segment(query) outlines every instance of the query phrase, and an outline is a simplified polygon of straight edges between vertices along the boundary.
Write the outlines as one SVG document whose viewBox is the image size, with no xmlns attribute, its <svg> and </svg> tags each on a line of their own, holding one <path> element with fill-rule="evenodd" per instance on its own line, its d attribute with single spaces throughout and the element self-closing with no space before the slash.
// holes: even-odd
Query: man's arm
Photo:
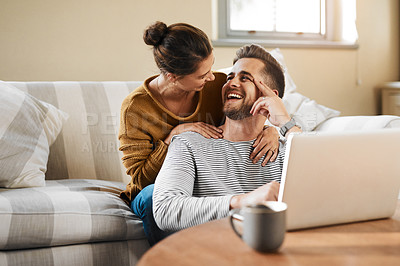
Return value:
<svg viewBox="0 0 400 266">
<path fill-rule="evenodd" d="M 232 195 L 212 197 L 193 197 L 193 190 L 196 176 L 194 156 L 187 144 L 178 135 L 172 141 L 163 165 L 156 179 L 153 197 L 153 211 L 155 220 L 160 229 L 168 231 L 175 231 L 200 224 L 212 220 L 222 218 L 227 216 L 229 212 L 229 203 Z"/>
<path fill-rule="evenodd" d="M 236 195 L 231 198 L 230 205 L 230 209 L 241 208 L 248 205 L 261 204 L 265 201 L 277 201 L 279 193 L 280 184 L 276 181 L 272 181 L 248 193 L 244 194 Z M 285 155 L 286 141 L 282 141 L 279 154 L 276 161 L 280 164 L 280 168 L 279 181 L 283 168 L 283 163 Z"/>
<path fill-rule="evenodd" d="M 251 192 L 245 194 L 237 195 L 233 196 L 230 201 L 230 209 L 241 208 L 245 206 L 251 205 L 254 204 L 259 204 L 265 201 L 277 201 L 279 190 L 279 183 L 275 181 L 266 184 L 256 189 Z"/>
<path fill-rule="evenodd" d="M 264 96 L 259 98 L 253 105 L 250 114 L 255 115 L 260 114 L 264 116 L 275 126 L 281 128 L 287 123 L 291 120 L 291 118 L 286 109 L 281 98 L 277 96 L 278 94 L 277 90 L 273 90 L 266 85 L 262 81 L 254 80 L 255 84 L 259 90 L 263 93 Z M 284 137 L 293 132 L 302 132 L 301 128 L 297 126 L 293 126 L 286 132 Z"/>
</svg>

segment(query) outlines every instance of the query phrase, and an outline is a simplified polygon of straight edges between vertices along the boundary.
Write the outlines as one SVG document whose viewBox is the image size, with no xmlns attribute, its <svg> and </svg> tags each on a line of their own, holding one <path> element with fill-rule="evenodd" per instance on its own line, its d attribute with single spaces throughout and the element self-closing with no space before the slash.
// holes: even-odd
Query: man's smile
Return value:
<svg viewBox="0 0 400 266">
<path fill-rule="evenodd" d="M 225 97 L 225 101 L 234 101 L 241 100 L 245 98 L 244 94 L 236 90 L 229 90 L 231 91 L 227 91 L 225 95 L 226 95 Z"/>
<path fill-rule="evenodd" d="M 227 97 L 229 99 L 241 99 L 244 97 L 236 93 L 229 93 Z"/>
</svg>

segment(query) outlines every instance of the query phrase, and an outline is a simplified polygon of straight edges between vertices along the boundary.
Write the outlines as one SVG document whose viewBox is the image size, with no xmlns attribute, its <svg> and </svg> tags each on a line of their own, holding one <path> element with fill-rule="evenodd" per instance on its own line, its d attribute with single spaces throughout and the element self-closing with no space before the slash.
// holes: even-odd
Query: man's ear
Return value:
<svg viewBox="0 0 400 266">
<path fill-rule="evenodd" d="M 274 89 L 270 89 L 278 96 L 279 96 L 279 94 L 278 90 Z M 264 95 L 263 94 L 260 90 L 259 93 L 259 97 L 266 96 Z"/>
</svg>

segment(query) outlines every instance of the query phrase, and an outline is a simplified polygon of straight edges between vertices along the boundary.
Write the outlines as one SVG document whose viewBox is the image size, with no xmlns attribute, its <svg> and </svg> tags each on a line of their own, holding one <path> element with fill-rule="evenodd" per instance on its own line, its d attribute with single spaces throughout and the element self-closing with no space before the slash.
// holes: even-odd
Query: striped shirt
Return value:
<svg viewBox="0 0 400 266">
<path fill-rule="evenodd" d="M 249 158 L 254 140 L 248 141 L 234 142 L 223 139 L 207 139 L 198 133 L 190 132 L 186 132 L 173 137 L 164 163 L 156 179 L 153 197 L 153 211 L 156 222 L 161 229 L 167 231 L 176 231 L 212 220 L 226 217 L 229 213 L 230 200 L 232 196 L 249 192 L 273 180 L 280 182 L 283 165 L 285 145 L 281 143 L 279 153 L 275 162 L 269 162 L 265 167 L 261 166 L 262 159 L 254 165 Z"/>
</svg>

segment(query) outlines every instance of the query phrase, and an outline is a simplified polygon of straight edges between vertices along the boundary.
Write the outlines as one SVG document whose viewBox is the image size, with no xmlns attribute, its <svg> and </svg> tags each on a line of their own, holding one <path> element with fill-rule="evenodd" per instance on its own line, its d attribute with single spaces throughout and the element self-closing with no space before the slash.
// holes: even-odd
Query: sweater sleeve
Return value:
<svg viewBox="0 0 400 266">
<path fill-rule="evenodd" d="M 120 145 L 120 149 L 123 153 L 122 162 L 126 169 L 126 173 L 131 176 L 131 180 L 128 184 L 126 190 L 121 193 L 121 198 L 129 202 L 146 186 L 153 183 L 159 171 L 167 153 L 168 147 L 160 137 L 155 135 L 157 128 L 154 121 L 150 120 L 136 105 L 134 109 L 124 101 L 121 111 L 121 120 L 119 136 Z M 169 127 L 164 130 L 169 130 Z"/>
<path fill-rule="evenodd" d="M 153 197 L 153 211 L 155 220 L 160 229 L 167 231 L 176 231 L 210 221 L 215 219 L 219 219 L 227 216 L 229 212 L 229 203 L 232 195 L 203 197 L 195 197 L 192 195 L 196 176 L 195 163 L 194 159 L 188 147 L 179 137 L 174 137 L 169 149 L 164 163 L 156 180 Z"/>
</svg>

